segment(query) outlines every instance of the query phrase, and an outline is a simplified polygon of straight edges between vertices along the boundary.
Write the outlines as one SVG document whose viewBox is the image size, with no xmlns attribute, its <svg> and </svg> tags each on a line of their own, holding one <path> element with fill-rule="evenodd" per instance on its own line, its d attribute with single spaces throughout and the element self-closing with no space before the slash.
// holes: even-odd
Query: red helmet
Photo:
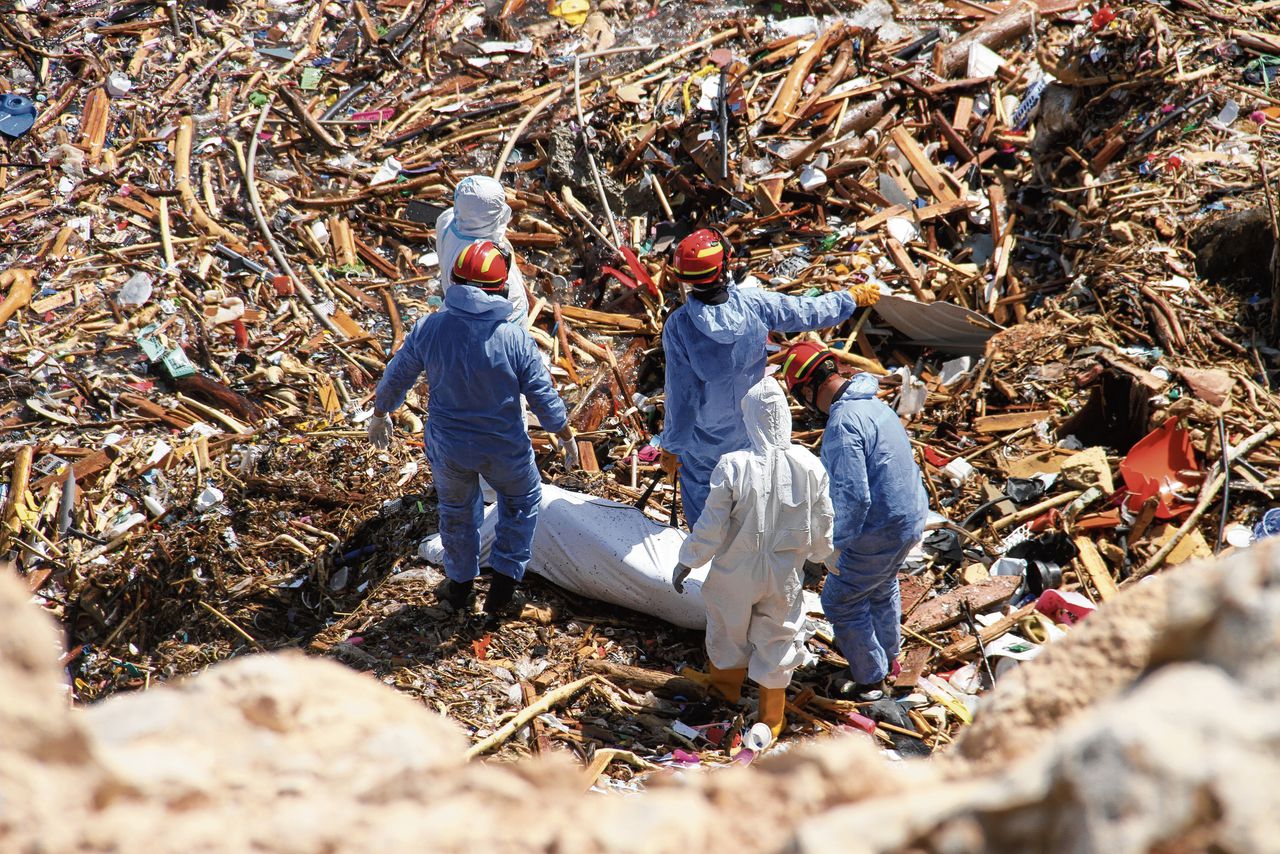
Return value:
<svg viewBox="0 0 1280 854">
<path fill-rule="evenodd" d="M 726 240 L 717 231 L 703 228 L 695 231 L 680 242 L 674 252 L 672 264 L 676 276 L 689 285 L 695 286 L 711 284 L 718 281 L 727 265 L 731 252 Z"/>
<path fill-rule="evenodd" d="M 794 392 L 797 386 L 805 384 L 818 374 L 820 365 L 827 364 L 834 370 L 836 358 L 829 349 L 810 341 L 802 341 L 791 346 L 785 351 L 781 373 L 788 390 Z"/>
<path fill-rule="evenodd" d="M 452 278 L 455 283 L 469 284 L 489 292 L 499 291 L 505 286 L 509 270 L 507 255 L 493 241 L 483 240 L 472 243 L 465 247 L 455 260 L 452 270 Z"/>
</svg>

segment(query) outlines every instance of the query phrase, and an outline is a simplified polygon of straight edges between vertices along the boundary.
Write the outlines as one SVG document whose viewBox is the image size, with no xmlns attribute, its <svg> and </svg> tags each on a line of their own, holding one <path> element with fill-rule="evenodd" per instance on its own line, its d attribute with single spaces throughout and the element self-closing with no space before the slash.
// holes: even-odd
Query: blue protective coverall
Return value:
<svg viewBox="0 0 1280 854">
<path fill-rule="evenodd" d="M 554 433 L 567 426 L 566 411 L 530 334 L 518 324 L 510 323 L 511 302 L 467 285 L 446 290 L 443 310 L 427 316 L 416 325 L 388 365 L 376 391 L 376 408 L 388 413 L 400 406 L 413 383 L 425 370 L 430 393 L 424 443 L 439 501 L 440 530 L 448 578 L 463 583 L 478 575 L 479 534 L 483 513 L 479 484 L 480 474 L 496 489 L 498 517 L 490 564 L 495 571 L 521 581 L 529 560 L 541 493 L 541 482 L 522 412 L 522 394 L 544 429 Z"/>
<path fill-rule="evenodd" d="M 685 518 L 691 528 L 696 524 L 707 499 L 711 474 L 723 454 L 748 447 L 749 441 L 740 405 L 748 390 L 764 376 L 766 357 L 765 345 L 768 332 L 796 333 L 830 327 L 848 318 L 857 307 L 854 298 L 844 291 L 811 298 L 787 296 L 758 288 L 742 288 L 730 283 L 728 300 L 716 306 L 691 298 L 668 316 L 662 334 L 666 363 L 665 388 L 665 421 L 661 439 L 662 447 L 681 458 L 680 479 Z"/>
<path fill-rule="evenodd" d="M 840 652 L 848 660 L 854 681 L 866 685 L 884 679 L 900 649 L 901 603 L 897 571 L 910 549 L 921 540 L 928 511 L 928 498 L 907 434 L 893 409 L 875 397 L 879 380 L 868 373 L 856 374 L 841 396 L 832 403 L 822 442 L 821 459 L 827 471 L 834 512 L 835 569 L 826 578 L 820 599 L 826 616 L 831 623 Z"/>
</svg>

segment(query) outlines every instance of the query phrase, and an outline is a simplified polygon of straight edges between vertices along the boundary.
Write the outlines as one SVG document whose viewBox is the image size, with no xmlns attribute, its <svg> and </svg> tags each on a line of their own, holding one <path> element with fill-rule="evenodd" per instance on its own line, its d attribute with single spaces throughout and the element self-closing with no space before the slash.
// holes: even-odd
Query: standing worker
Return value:
<svg viewBox="0 0 1280 854">
<path fill-rule="evenodd" d="M 456 280 L 452 271 L 458 255 L 469 245 L 480 240 L 489 240 L 498 246 L 511 258 L 513 251 L 506 237 L 507 226 L 512 216 L 502 184 L 494 178 L 481 175 L 471 175 L 459 182 L 454 192 L 454 207 L 440 215 L 436 223 L 438 259 L 442 292 L 446 294 Z M 528 301 L 523 276 L 515 264 L 509 263 L 507 287 L 509 300 L 512 306 L 510 319 L 522 324 L 528 313 Z"/>
<path fill-rule="evenodd" d="M 863 701 L 879 699 L 888 690 L 885 681 L 896 661 L 901 645 L 901 603 L 897 571 L 909 552 L 922 539 L 929 503 L 908 435 L 892 408 L 877 398 L 878 378 L 863 372 L 846 379 L 837 371 L 835 355 L 815 343 L 803 342 L 790 347 L 783 360 L 783 378 L 797 400 L 826 420 L 820 457 L 828 473 L 835 516 L 835 565 L 825 580 L 821 596 L 825 616 L 831 622 L 840 652 L 849 662 L 852 680 L 841 683 L 836 692 L 842 697 Z"/>
<path fill-rule="evenodd" d="M 740 405 L 748 389 L 764 376 L 766 338 L 770 331 L 794 333 L 832 326 L 848 318 L 858 306 L 873 305 L 880 295 L 876 286 L 858 285 L 847 291 L 810 298 L 788 296 L 757 288 L 741 288 L 730 279 L 731 246 L 718 231 L 701 228 L 679 242 L 671 264 L 676 277 L 691 288 L 690 299 L 669 315 L 661 333 L 666 360 L 666 395 L 661 464 L 670 474 L 679 471 L 685 517 L 691 528 L 697 523 L 706 501 L 711 473 L 723 454 L 747 447 L 748 439 Z"/>
<path fill-rule="evenodd" d="M 832 553 L 832 508 L 825 469 L 812 453 L 791 441 L 791 417 L 786 394 L 772 376 L 764 377 L 747 392 L 741 406 L 750 447 L 724 455 L 712 473 L 708 498 L 700 518 L 681 547 L 673 582 L 679 593 L 692 567 L 712 563 L 700 592 L 707 611 L 706 648 L 710 671 L 684 670 L 683 675 L 711 688 L 732 703 L 739 700 L 743 680 L 747 675 L 760 686 L 758 719 L 777 737 L 783 727 L 786 690 L 795 668 L 803 661 L 803 567 L 805 560 L 822 561 Z"/>
<path fill-rule="evenodd" d="M 541 494 L 541 481 L 522 414 L 522 394 L 544 429 L 559 436 L 569 469 L 577 465 L 577 453 L 563 403 L 553 387 L 534 340 L 523 327 L 509 322 L 510 308 L 506 292 L 510 260 L 493 242 L 485 240 L 463 247 L 451 269 L 453 285 L 445 294 L 445 308 L 419 321 L 390 362 L 376 391 L 374 414 L 368 424 L 368 438 L 376 449 L 389 447 L 392 428 L 389 414 L 402 404 L 408 390 L 425 370 L 430 392 L 424 443 L 439 502 L 440 533 L 445 554 L 446 600 L 458 610 L 467 606 L 479 569 L 479 532 L 483 514 L 479 483 L 480 474 L 496 489 L 498 518 L 490 562 L 494 574 L 484 611 L 497 615 L 509 609 L 529 561 Z"/>
</svg>

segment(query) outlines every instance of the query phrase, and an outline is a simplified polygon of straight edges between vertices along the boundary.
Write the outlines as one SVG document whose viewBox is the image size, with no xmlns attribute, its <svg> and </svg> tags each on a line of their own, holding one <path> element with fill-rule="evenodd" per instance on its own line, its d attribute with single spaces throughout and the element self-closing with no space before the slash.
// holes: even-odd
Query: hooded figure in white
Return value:
<svg viewBox="0 0 1280 854">
<path fill-rule="evenodd" d="M 506 230 L 512 216 L 512 210 L 506 201 L 505 190 L 500 182 L 488 176 L 474 175 L 463 179 L 456 187 L 453 208 L 441 214 L 436 223 L 438 255 L 442 293 L 453 285 L 452 270 L 455 260 L 465 247 L 478 240 L 490 240 L 510 254 L 513 250 L 506 236 Z M 508 286 L 508 298 L 513 305 L 512 320 L 523 324 L 528 312 L 528 303 L 523 276 L 514 261 L 509 265 Z"/>
<path fill-rule="evenodd" d="M 738 697 L 745 674 L 762 687 L 760 719 L 779 732 L 786 687 L 804 656 L 800 632 L 804 619 L 802 599 L 804 561 L 823 561 L 832 551 L 833 513 L 824 466 L 810 451 L 791 442 L 792 422 L 786 395 L 775 379 L 768 375 L 749 389 L 741 405 L 751 447 L 723 455 L 712 474 L 706 506 L 680 552 L 681 569 L 712 563 L 701 592 L 707 611 L 706 651 L 712 668 L 705 682 L 733 701 Z M 765 709 L 770 694 L 776 710 Z"/>
</svg>

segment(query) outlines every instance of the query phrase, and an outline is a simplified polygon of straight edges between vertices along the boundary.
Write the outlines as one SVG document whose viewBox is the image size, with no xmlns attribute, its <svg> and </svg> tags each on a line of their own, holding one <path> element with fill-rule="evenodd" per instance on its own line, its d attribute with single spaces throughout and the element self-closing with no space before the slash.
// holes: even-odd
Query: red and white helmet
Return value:
<svg viewBox="0 0 1280 854">
<path fill-rule="evenodd" d="M 705 228 L 696 230 L 678 244 L 673 254 L 672 267 L 677 277 L 694 288 L 719 282 L 728 264 L 732 251 L 726 240 L 715 230 Z"/>
<path fill-rule="evenodd" d="M 828 365 L 829 369 L 822 374 L 829 374 L 835 365 L 836 359 L 829 349 L 809 341 L 803 341 L 790 346 L 785 353 L 781 371 L 783 379 L 789 391 L 795 392 L 797 387 L 807 384 L 817 376 L 822 365 Z"/>
</svg>

